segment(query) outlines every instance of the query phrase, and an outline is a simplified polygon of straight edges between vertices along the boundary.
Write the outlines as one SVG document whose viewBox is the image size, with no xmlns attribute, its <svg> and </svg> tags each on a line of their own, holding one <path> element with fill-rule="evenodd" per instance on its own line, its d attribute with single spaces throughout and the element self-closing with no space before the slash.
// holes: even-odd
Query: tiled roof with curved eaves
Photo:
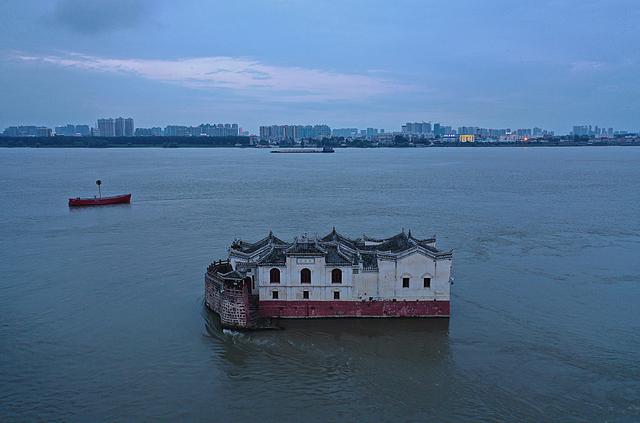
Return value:
<svg viewBox="0 0 640 423">
<path fill-rule="evenodd" d="M 386 238 L 373 238 L 365 236 L 361 238 L 353 239 L 340 234 L 334 228 L 330 233 L 320 238 L 312 238 L 306 235 L 296 239 L 292 242 L 286 242 L 276 237 L 270 232 L 268 236 L 257 242 L 251 243 L 238 240 L 231 245 L 230 252 L 237 252 L 244 257 L 249 256 L 251 261 L 260 265 L 285 265 L 287 256 L 295 256 L 324 257 L 327 265 L 357 266 L 362 262 L 363 270 L 377 271 L 379 253 L 385 257 L 400 255 L 411 250 L 420 249 L 441 258 L 450 256 L 451 252 L 443 252 L 435 248 L 435 237 L 423 239 L 419 239 L 412 236 L 411 231 L 407 232 L 403 231 L 393 236 Z"/>
</svg>

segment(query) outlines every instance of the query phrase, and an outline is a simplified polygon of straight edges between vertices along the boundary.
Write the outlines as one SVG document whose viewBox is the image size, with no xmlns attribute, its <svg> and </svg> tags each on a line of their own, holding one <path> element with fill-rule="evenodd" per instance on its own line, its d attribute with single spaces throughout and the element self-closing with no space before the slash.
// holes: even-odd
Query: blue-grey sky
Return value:
<svg viewBox="0 0 640 423">
<path fill-rule="evenodd" d="M 392 131 L 407 121 L 439 121 L 446 124 L 517 128 L 539 126 L 565 133 L 575 124 L 594 124 L 632 130 L 640 129 L 640 0 L 180 0 L 2 0 L 0 8 L 0 125 L 94 123 L 98 117 L 133 116 L 137 126 L 234 122 L 255 132 L 260 124 L 289 123 L 327 123 L 334 127 L 381 127 Z"/>
</svg>

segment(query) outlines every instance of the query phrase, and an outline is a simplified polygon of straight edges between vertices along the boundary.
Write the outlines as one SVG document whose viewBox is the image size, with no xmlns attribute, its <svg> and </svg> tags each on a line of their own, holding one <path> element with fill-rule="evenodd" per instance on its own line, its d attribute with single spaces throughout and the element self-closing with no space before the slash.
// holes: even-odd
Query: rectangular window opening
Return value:
<svg viewBox="0 0 640 423">
<path fill-rule="evenodd" d="M 424 280 L 424 288 L 430 288 L 431 282 L 431 278 L 429 277 L 425 277 Z"/>
<path fill-rule="evenodd" d="M 309 291 L 305 290 L 304 292 L 303 290 L 303 299 L 308 299 L 310 298 L 310 294 Z"/>
<path fill-rule="evenodd" d="M 339 291 L 335 291 L 334 290 L 333 295 L 334 300 L 339 300 L 340 298 L 340 293 Z"/>
<path fill-rule="evenodd" d="M 403 288 L 409 288 L 409 286 L 410 278 L 406 277 L 402 279 L 402 284 Z"/>
<path fill-rule="evenodd" d="M 272 291 L 272 299 L 278 299 L 279 297 L 279 292 L 277 291 Z"/>
</svg>

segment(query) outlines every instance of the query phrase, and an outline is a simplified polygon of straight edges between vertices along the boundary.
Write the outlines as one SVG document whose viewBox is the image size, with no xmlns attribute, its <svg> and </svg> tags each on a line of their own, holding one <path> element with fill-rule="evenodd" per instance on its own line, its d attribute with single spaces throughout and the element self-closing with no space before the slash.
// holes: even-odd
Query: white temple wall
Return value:
<svg viewBox="0 0 640 423">
<path fill-rule="evenodd" d="M 278 290 L 278 300 L 303 300 L 303 291 L 309 291 L 309 300 L 334 300 L 334 291 L 340 291 L 340 300 L 385 299 L 410 300 L 450 300 L 450 288 L 451 260 L 435 260 L 419 252 L 415 252 L 396 261 L 380 259 L 378 263 L 379 272 L 360 272 L 354 276 L 352 266 L 326 266 L 324 257 L 287 257 L 287 266 L 259 266 L 256 273 L 256 286 L 261 300 L 272 300 L 272 290 Z M 342 284 L 331 284 L 331 271 L 335 268 L 342 269 Z M 275 267 L 280 270 L 280 284 L 270 284 L 270 269 Z M 311 284 L 302 284 L 300 274 L 303 268 L 311 269 Z M 424 287 L 424 277 L 431 277 L 431 284 L 429 288 Z M 409 288 L 403 288 L 403 277 L 409 277 Z"/>
<path fill-rule="evenodd" d="M 380 296 L 384 299 L 402 299 L 413 300 L 436 299 L 448 300 L 450 292 L 449 280 L 451 260 L 442 260 L 437 262 L 433 259 L 417 252 L 401 258 L 396 261 L 379 260 L 379 286 Z M 429 288 L 424 288 L 424 277 L 431 277 L 431 284 Z M 409 278 L 409 288 L 403 287 L 403 281 L 405 277 Z"/>
<path fill-rule="evenodd" d="M 342 285 L 346 285 L 351 286 L 353 285 L 353 271 L 351 266 L 335 266 L 329 265 L 325 267 L 325 271 L 324 282 L 327 284 L 331 284 L 332 278 L 332 271 L 335 269 L 340 269 L 342 272 Z"/>
<path fill-rule="evenodd" d="M 354 275 L 354 279 L 353 284 L 355 299 L 361 300 L 362 299 L 368 300 L 370 297 L 375 298 L 379 297 L 378 282 L 379 275 L 378 272 L 366 272 L 360 271 L 360 273 Z"/>
<path fill-rule="evenodd" d="M 300 273 L 302 269 L 307 268 L 311 271 L 311 279 L 312 285 L 321 282 L 324 277 L 325 271 L 325 261 L 324 257 L 299 257 L 291 256 L 286 258 L 287 279 L 291 285 L 300 285 Z"/>
<path fill-rule="evenodd" d="M 353 278 L 351 266 L 326 266 L 324 257 L 303 258 L 299 257 L 287 257 L 287 266 L 259 266 L 258 271 L 258 277 L 259 295 L 261 300 L 273 300 L 272 291 L 278 290 L 278 300 L 303 300 L 303 291 L 309 291 L 309 300 L 334 300 L 334 291 L 340 291 L 340 300 L 353 300 L 352 290 Z M 342 284 L 331 284 L 331 271 L 336 268 L 342 269 Z M 305 268 L 311 269 L 311 284 L 301 284 L 300 271 Z M 280 272 L 280 284 L 270 284 L 270 272 L 271 268 L 278 268 Z"/>
</svg>

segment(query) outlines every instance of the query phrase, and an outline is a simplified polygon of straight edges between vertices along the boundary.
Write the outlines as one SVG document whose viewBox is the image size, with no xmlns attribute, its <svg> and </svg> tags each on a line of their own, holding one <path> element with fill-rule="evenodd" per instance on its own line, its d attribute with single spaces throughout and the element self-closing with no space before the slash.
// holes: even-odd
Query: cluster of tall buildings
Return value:
<svg viewBox="0 0 640 423">
<path fill-rule="evenodd" d="M 141 136 L 145 137 L 156 136 L 163 136 L 164 133 L 162 128 L 160 127 L 153 127 L 151 128 L 135 128 L 134 136 L 138 137 Z"/>
<path fill-rule="evenodd" d="M 385 129 L 372 128 L 360 129 L 352 127 L 350 128 L 331 128 L 325 124 L 319 125 L 280 125 L 260 126 L 260 139 L 272 141 L 291 140 L 295 141 L 305 139 L 319 139 L 327 137 L 362 138 L 371 138 L 385 133 Z"/>
<path fill-rule="evenodd" d="M 93 136 L 112 137 L 134 137 L 134 122 L 133 118 L 125 118 L 119 117 L 117 118 L 106 118 L 98 119 L 97 124 L 97 128 L 94 128 Z"/>
<path fill-rule="evenodd" d="M 325 137 L 330 137 L 332 134 L 331 128 L 327 125 L 322 124 L 320 125 L 282 125 L 260 126 L 260 138 L 266 140 L 289 140 L 312 139 L 317 139 Z"/>
<path fill-rule="evenodd" d="M 54 132 L 55 130 L 55 135 L 68 136 L 91 136 L 91 129 L 89 125 L 82 125 L 66 124 L 68 125 L 55 127 Z"/>
<path fill-rule="evenodd" d="M 186 126 L 170 125 L 165 127 L 164 132 L 164 136 L 182 137 L 187 136 L 206 136 L 215 137 L 238 136 L 240 135 L 240 129 L 236 123 L 232 124 L 202 124 L 198 126 Z"/>
<path fill-rule="evenodd" d="M 5 128 L 2 135 L 8 137 L 49 137 L 53 134 L 51 128 L 40 126 L 27 125 L 25 126 L 12 126 Z"/>
<path fill-rule="evenodd" d="M 455 130 L 452 129 L 451 126 L 444 126 L 439 123 L 423 122 L 407 122 L 406 124 L 402 125 L 401 130 L 403 134 L 423 136 L 431 136 L 438 137 L 455 134 Z"/>
<path fill-rule="evenodd" d="M 583 136 L 601 138 L 613 138 L 616 134 L 613 128 L 599 128 L 596 124 L 595 128 L 590 125 L 584 125 L 582 126 L 573 126 L 572 135 L 577 136 Z"/>
<path fill-rule="evenodd" d="M 548 131 L 544 129 L 536 127 L 532 129 L 530 128 L 522 128 L 513 130 L 509 128 L 504 129 L 473 127 L 459 127 L 457 131 L 457 135 L 473 135 L 482 138 L 518 137 L 519 139 L 536 138 L 542 138 L 546 136 L 552 136 L 554 135 L 553 131 Z"/>
<path fill-rule="evenodd" d="M 42 126 L 10 126 L 2 132 L 2 136 L 13 137 L 31 137 L 70 136 L 87 137 L 85 136 L 108 137 L 160 136 L 202 136 L 219 137 L 249 135 L 235 124 L 202 124 L 198 126 L 186 126 L 170 125 L 163 128 L 159 127 L 145 128 L 135 128 L 133 118 L 120 118 L 98 118 L 96 126 L 67 124 L 63 126 L 58 126 L 53 129 Z"/>
<path fill-rule="evenodd" d="M 490 139 L 512 141 L 534 138 L 541 138 L 554 135 L 553 131 L 548 131 L 541 128 L 525 128 L 513 130 L 509 128 L 503 129 L 489 128 L 485 128 L 473 126 L 462 126 L 454 129 L 450 126 L 441 125 L 440 123 L 422 122 L 408 122 L 402 126 L 401 131 L 403 135 L 414 136 L 425 138 L 439 138 L 464 139 L 465 141 L 479 139 Z"/>
<path fill-rule="evenodd" d="M 106 119 L 98 119 L 96 128 L 88 125 L 78 124 L 69 124 L 55 127 L 53 131 L 51 128 L 40 126 L 10 126 L 4 130 L 3 135 L 13 137 L 49 137 L 54 135 L 59 136 L 98 136 L 113 137 L 134 136 L 134 122 L 132 118 L 110 118 Z"/>
<path fill-rule="evenodd" d="M 407 122 L 406 124 L 402 125 L 401 130 L 402 133 L 419 135 L 424 134 L 428 134 L 432 133 L 432 124 L 429 122 Z"/>
<path fill-rule="evenodd" d="M 331 134 L 333 137 L 356 138 L 368 138 L 375 137 L 379 135 L 385 134 L 385 130 L 376 128 L 368 128 L 359 130 L 358 128 L 337 128 L 331 130 Z"/>
<path fill-rule="evenodd" d="M 332 136 L 335 137 L 354 138 L 358 136 L 359 132 L 358 128 L 334 128 L 336 129 L 332 129 Z"/>
<path fill-rule="evenodd" d="M 537 127 L 513 129 L 484 128 L 475 126 L 461 126 L 455 129 L 437 122 L 423 122 L 408 122 L 402 125 L 400 132 L 387 132 L 383 129 L 373 128 L 359 129 L 354 127 L 332 128 L 325 124 L 311 125 L 279 125 L 259 126 L 259 138 L 268 141 L 298 141 L 306 139 L 319 139 L 333 137 L 382 141 L 390 139 L 397 135 L 401 135 L 410 140 L 423 138 L 465 142 L 484 141 L 523 141 L 555 136 L 554 132 Z M 249 132 L 242 129 L 236 123 L 202 124 L 197 126 L 169 125 L 165 127 L 135 128 L 133 118 L 99 118 L 95 127 L 79 124 L 69 124 L 52 129 L 44 126 L 25 125 L 7 127 L 0 135 L 12 137 L 87 136 L 114 137 L 155 136 L 188 137 L 206 136 L 211 137 L 249 136 Z M 628 136 L 629 132 L 589 125 L 575 126 L 569 135 L 580 137 L 603 138 L 613 138 L 619 136 Z"/>
</svg>

